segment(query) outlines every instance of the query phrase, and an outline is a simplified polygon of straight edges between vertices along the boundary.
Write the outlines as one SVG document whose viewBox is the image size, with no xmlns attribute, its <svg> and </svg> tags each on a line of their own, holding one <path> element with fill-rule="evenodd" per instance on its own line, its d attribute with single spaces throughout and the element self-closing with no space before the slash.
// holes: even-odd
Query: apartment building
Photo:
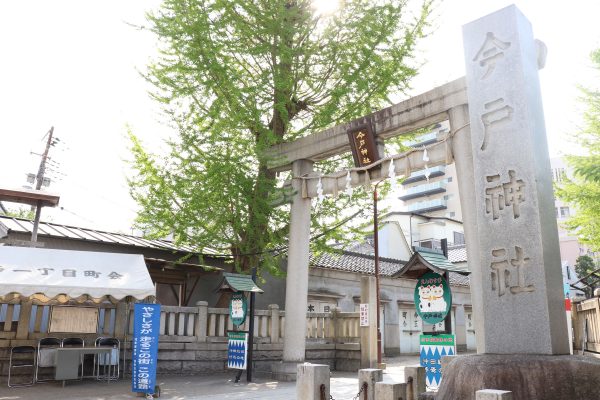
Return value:
<svg viewBox="0 0 600 400">
<path fill-rule="evenodd" d="M 432 167 L 412 172 L 402 183 L 403 187 L 399 197 L 401 201 L 400 211 L 438 217 L 445 217 L 462 221 L 462 216 L 456 176 L 456 169 L 454 163 L 449 165 Z M 420 148 L 434 143 L 442 139 L 449 131 L 448 122 L 437 124 L 435 129 L 429 133 L 419 136 L 414 140 L 405 143 L 405 145 L 416 148 Z"/>
</svg>

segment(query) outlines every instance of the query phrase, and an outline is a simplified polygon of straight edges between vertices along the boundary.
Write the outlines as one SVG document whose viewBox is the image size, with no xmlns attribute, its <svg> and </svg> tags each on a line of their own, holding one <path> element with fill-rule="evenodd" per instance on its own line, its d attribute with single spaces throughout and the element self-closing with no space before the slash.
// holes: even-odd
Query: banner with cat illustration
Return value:
<svg viewBox="0 0 600 400">
<path fill-rule="evenodd" d="M 452 297 L 449 285 L 444 277 L 434 272 L 428 272 L 418 279 L 414 294 L 414 300 L 417 313 L 422 318 L 423 322 L 430 324 L 435 324 L 444 320 L 451 309 L 452 301 Z"/>
</svg>

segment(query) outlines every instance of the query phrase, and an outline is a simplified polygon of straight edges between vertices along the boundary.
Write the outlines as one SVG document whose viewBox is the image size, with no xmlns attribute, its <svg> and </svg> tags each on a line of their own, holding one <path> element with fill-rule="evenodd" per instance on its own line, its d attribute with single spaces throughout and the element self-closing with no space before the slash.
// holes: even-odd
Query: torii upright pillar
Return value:
<svg viewBox="0 0 600 400">
<path fill-rule="evenodd" d="M 274 366 L 273 371 L 276 379 L 283 380 L 295 380 L 298 363 L 304 362 L 305 358 L 306 336 L 306 314 L 307 310 L 309 259 L 310 254 L 309 245 L 310 240 L 311 198 L 303 198 L 301 181 L 293 179 L 292 185 L 294 192 L 291 208 L 289 236 L 288 261 L 286 283 L 286 290 L 283 358 L 283 362 Z M 313 171 L 313 163 L 309 160 L 297 160 L 292 163 L 292 177 L 300 177 Z"/>
</svg>

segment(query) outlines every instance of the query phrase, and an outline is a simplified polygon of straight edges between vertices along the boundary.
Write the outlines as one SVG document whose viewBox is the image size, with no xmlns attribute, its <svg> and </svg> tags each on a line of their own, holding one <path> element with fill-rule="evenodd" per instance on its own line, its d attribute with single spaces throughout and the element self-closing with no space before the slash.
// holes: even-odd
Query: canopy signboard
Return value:
<svg viewBox="0 0 600 400">
<path fill-rule="evenodd" d="M 155 295 L 155 290 L 142 255 L 35 248 L 0 246 L 0 298 L 12 294 L 24 297 L 39 297 L 45 300 L 63 296 L 67 298 L 77 298 L 85 295 L 97 300 L 109 296 L 117 300 L 130 296 L 140 299 Z"/>
</svg>

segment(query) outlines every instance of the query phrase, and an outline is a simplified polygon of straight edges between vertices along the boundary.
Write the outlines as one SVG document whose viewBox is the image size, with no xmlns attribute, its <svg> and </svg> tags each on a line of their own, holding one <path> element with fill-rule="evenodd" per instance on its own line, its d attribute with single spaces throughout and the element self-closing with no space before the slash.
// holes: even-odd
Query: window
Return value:
<svg viewBox="0 0 600 400">
<path fill-rule="evenodd" d="M 556 218 L 559 218 L 559 211 L 558 207 L 555 207 L 555 214 Z"/>
<path fill-rule="evenodd" d="M 565 169 L 563 168 L 556 168 L 552 169 L 553 180 L 556 182 L 561 182 L 565 177 Z"/>
<path fill-rule="evenodd" d="M 464 233 L 460 232 L 453 232 L 454 240 L 454 244 L 456 245 L 461 244 L 465 244 L 465 240 Z"/>
<path fill-rule="evenodd" d="M 449 212 L 445 215 L 449 218 L 451 218 L 455 217 L 456 213 L 454 212 Z"/>
<path fill-rule="evenodd" d="M 571 279 L 570 269 L 569 266 L 566 266 L 566 272 L 568 281 L 569 280 Z"/>
<path fill-rule="evenodd" d="M 434 248 L 433 241 L 431 240 L 424 240 L 426 241 L 422 241 L 418 242 L 418 246 L 420 247 L 433 249 Z"/>
<path fill-rule="evenodd" d="M 570 216 L 570 212 L 569 207 L 560 207 L 560 217 L 562 218 L 566 218 Z"/>
<path fill-rule="evenodd" d="M 447 180 L 448 184 L 449 183 L 453 181 L 453 177 L 448 177 Z"/>
</svg>

